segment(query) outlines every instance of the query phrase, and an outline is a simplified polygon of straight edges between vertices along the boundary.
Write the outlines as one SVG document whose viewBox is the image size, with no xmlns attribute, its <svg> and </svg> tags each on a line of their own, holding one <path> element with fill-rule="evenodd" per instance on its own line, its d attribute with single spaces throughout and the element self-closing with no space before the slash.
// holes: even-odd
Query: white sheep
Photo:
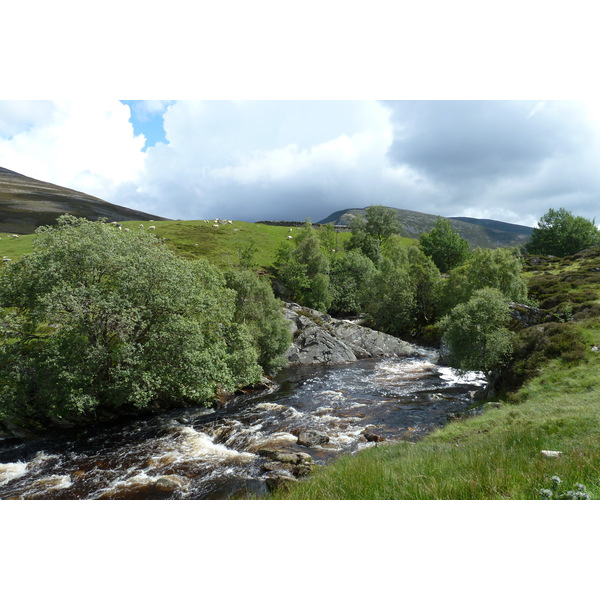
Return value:
<svg viewBox="0 0 600 600">
<path fill-rule="evenodd" d="M 156 228 L 156 226 L 151 226 L 147 229 L 150 231 L 151 230 L 155 230 Z"/>
<path fill-rule="evenodd" d="M 289 240 L 292 240 L 293 239 L 292 236 L 287 236 L 288 241 Z"/>
<path fill-rule="evenodd" d="M 217 224 L 213 224 L 213 228 L 217 228 L 220 226 Z"/>
<path fill-rule="evenodd" d="M 125 228 L 124 231 L 128 232 L 131 230 L 129 228 Z"/>
</svg>

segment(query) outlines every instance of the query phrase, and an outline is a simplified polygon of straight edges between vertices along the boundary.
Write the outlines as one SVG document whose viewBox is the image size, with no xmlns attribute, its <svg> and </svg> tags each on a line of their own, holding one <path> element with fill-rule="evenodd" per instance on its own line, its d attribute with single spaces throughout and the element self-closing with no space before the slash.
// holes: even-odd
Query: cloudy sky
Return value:
<svg viewBox="0 0 600 600">
<path fill-rule="evenodd" d="M 600 198 L 600 105 L 593 102 L 457 100 L 361 101 L 238 101 L 132 101 L 83 99 L 66 101 L 0 101 L 0 166 L 26 175 L 89 193 L 108 201 L 166 217 L 182 219 L 229 218 L 250 221 L 266 219 L 320 220 L 339 209 L 380 204 L 446 216 L 470 216 L 534 225 L 546 209 L 563 207 L 589 218 L 597 218 Z"/>
</svg>

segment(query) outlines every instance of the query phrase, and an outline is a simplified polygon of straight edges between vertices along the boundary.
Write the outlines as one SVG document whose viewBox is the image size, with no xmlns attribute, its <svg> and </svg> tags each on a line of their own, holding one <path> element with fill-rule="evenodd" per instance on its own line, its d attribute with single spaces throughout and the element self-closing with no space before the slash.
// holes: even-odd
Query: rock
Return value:
<svg viewBox="0 0 600 600">
<path fill-rule="evenodd" d="M 328 364 L 343 364 L 365 358 L 417 356 L 422 352 L 417 346 L 391 336 L 348 321 L 336 319 L 327 314 L 291 303 L 285 303 L 284 308 L 284 315 L 290 324 L 290 329 L 294 337 L 293 343 L 287 354 L 288 361 L 293 365 Z"/>
<path fill-rule="evenodd" d="M 174 492 L 181 488 L 186 486 L 187 482 L 184 478 L 178 476 L 172 475 L 166 475 L 158 478 L 155 482 L 153 487 L 156 492 L 163 494 L 169 494 Z"/>
<path fill-rule="evenodd" d="M 377 443 L 385 441 L 385 437 L 372 433 L 368 432 L 367 430 L 363 431 L 361 435 L 363 435 L 367 442 L 373 442 Z"/>
<path fill-rule="evenodd" d="M 258 451 L 258 455 L 268 459 L 270 461 L 295 465 L 312 462 L 312 457 L 306 453 L 302 452 L 293 452 L 275 449 L 262 449 Z"/>
<path fill-rule="evenodd" d="M 329 442 L 329 436 L 325 433 L 314 430 L 306 430 L 299 433 L 298 438 L 298 444 L 309 447 L 314 446 L 325 444 Z"/>
<path fill-rule="evenodd" d="M 543 450 L 542 449 L 541 453 L 543 457 L 548 458 L 559 458 L 563 453 L 559 451 Z"/>
</svg>

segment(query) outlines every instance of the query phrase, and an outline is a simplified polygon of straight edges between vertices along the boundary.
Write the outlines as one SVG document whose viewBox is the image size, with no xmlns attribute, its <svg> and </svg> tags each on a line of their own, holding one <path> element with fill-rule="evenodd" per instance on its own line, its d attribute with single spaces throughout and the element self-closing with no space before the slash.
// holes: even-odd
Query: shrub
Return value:
<svg viewBox="0 0 600 600">
<path fill-rule="evenodd" d="M 504 295 L 507 301 L 523 303 L 527 301 L 527 286 L 521 275 L 521 263 L 512 253 L 509 249 L 501 248 L 493 250 L 476 248 L 466 263 L 452 270 L 440 289 L 439 310 L 441 315 L 447 314 L 457 305 L 468 301 L 476 290 L 482 289 L 487 287 L 496 289 Z"/>
<path fill-rule="evenodd" d="M 289 325 L 283 315 L 281 301 L 275 298 L 269 281 L 248 270 L 238 270 L 225 273 L 226 285 L 236 292 L 234 320 L 238 323 L 246 326 L 251 335 L 258 354 L 258 362 L 266 372 L 273 373 L 286 366 L 285 352 L 292 343 L 292 337 Z"/>
<path fill-rule="evenodd" d="M 142 232 L 123 232 L 102 222 L 92 222 L 63 215 L 54 227 L 39 227 L 33 253 L 4 268 L 0 274 L 0 336 L 0 415 L 4 418 L 39 421 L 46 424 L 59 419 L 91 419 L 97 410 L 117 411 L 209 402 L 219 388 L 230 390 L 257 380 L 261 374 L 251 337 L 245 326 L 234 321 L 234 291 L 226 289 L 223 277 L 216 268 L 202 260 L 190 261 L 175 256 L 155 236 Z"/>
<path fill-rule="evenodd" d="M 470 300 L 455 307 L 439 324 L 443 334 L 442 340 L 447 349 L 447 360 L 451 366 L 463 371 L 472 370 L 488 372 L 506 360 L 511 353 L 514 334 L 507 329 L 510 313 L 506 300 L 502 293 L 492 288 L 485 288 L 474 292 Z"/>
<path fill-rule="evenodd" d="M 600 234 L 594 222 L 580 216 L 575 216 L 564 208 L 558 210 L 550 209 L 541 218 L 532 233 L 530 240 L 526 246 L 526 251 L 531 254 L 543 254 L 561 257 L 569 256 L 595 245 L 600 244 Z"/>
</svg>

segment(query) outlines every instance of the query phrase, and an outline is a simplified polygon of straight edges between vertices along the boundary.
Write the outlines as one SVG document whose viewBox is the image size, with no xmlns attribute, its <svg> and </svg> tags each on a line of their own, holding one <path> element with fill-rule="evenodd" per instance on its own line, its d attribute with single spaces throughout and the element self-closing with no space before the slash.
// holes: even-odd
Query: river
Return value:
<svg viewBox="0 0 600 600">
<path fill-rule="evenodd" d="M 265 469 L 267 459 L 257 453 L 263 448 L 276 448 L 309 454 L 316 464 L 325 464 L 343 453 L 353 453 L 377 443 L 366 438 L 381 440 L 416 440 L 464 412 L 473 404 L 472 394 L 486 383 L 480 374 L 469 373 L 461 377 L 451 369 L 438 365 L 436 351 L 429 351 L 419 358 L 365 360 L 334 367 L 295 367 L 284 370 L 275 379 L 277 389 L 236 396 L 221 409 L 189 408 L 146 419 L 125 421 L 111 425 L 34 441 L 0 440 L 0 499 L 221 499 L 259 497 L 267 493 L 267 479 L 274 475 Z M 304 429 L 327 433 L 330 441 L 314 447 L 298 446 L 296 434 Z"/>
</svg>

